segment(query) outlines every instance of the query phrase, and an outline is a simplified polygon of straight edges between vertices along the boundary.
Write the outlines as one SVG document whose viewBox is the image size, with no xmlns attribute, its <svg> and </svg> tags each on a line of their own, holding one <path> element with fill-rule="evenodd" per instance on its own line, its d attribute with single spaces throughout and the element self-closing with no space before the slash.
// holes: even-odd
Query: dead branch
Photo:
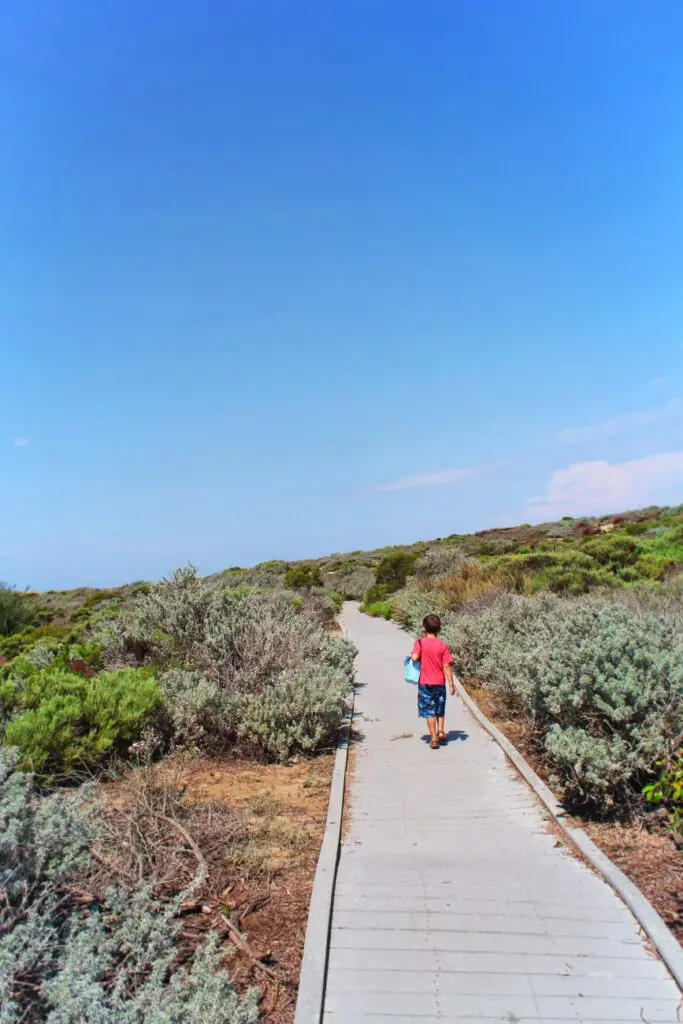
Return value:
<svg viewBox="0 0 683 1024">
<path fill-rule="evenodd" d="M 270 979 L 279 984 L 279 978 L 273 970 L 265 966 L 259 958 L 252 951 L 243 935 L 226 915 L 221 914 L 221 918 L 228 930 L 233 940 L 241 951 L 251 960 L 254 965 L 266 974 Z"/>
</svg>

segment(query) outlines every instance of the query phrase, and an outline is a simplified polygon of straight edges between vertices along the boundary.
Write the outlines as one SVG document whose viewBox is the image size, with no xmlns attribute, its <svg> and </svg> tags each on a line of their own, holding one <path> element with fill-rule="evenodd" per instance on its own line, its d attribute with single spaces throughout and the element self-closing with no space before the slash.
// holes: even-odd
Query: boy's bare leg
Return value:
<svg viewBox="0 0 683 1024">
<path fill-rule="evenodd" d="M 436 721 L 437 733 L 438 736 L 446 736 L 445 729 L 445 717 L 437 717 Z"/>
<path fill-rule="evenodd" d="M 438 743 L 437 718 L 430 718 L 426 719 L 429 732 L 432 743 Z"/>
</svg>

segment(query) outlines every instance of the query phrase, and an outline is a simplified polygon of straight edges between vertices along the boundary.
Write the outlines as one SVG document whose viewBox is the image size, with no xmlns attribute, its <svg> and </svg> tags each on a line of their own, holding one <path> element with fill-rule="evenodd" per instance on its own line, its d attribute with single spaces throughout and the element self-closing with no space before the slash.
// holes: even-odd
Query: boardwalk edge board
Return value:
<svg viewBox="0 0 683 1024">
<path fill-rule="evenodd" d="M 566 811 L 549 788 L 537 774 L 517 749 L 484 714 L 467 692 L 460 681 L 456 679 L 455 683 L 458 694 L 466 706 L 489 735 L 497 742 L 519 773 L 533 790 L 566 836 L 581 854 L 620 896 L 646 933 L 679 986 L 683 990 L 683 949 L 664 921 L 637 886 L 596 846 L 584 830 L 569 826 L 565 819 Z"/>
<path fill-rule="evenodd" d="M 340 731 L 331 784 L 327 818 L 315 875 L 309 910 L 299 983 L 294 1024 L 320 1024 L 323 1009 L 333 903 L 342 829 L 346 771 L 354 706 L 352 689 L 351 703 Z M 345 625 L 341 623 L 342 630 L 346 634 Z"/>
</svg>

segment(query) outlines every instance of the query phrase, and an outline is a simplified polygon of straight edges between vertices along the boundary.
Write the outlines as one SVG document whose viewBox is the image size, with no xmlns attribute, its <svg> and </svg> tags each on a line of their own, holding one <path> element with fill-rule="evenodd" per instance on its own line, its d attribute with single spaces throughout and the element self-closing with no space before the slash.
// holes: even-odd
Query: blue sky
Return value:
<svg viewBox="0 0 683 1024">
<path fill-rule="evenodd" d="M 0 337 L 3 401 L 0 410 L 0 579 L 35 588 L 100 585 L 160 576 L 190 559 L 205 572 L 273 557 L 297 558 L 519 522 L 683 500 L 683 62 L 683 7 L 673 0 L 652 4 L 630 0 L 344 0 L 275 2 L 186 0 L 22 0 L 0 10 Z"/>
</svg>

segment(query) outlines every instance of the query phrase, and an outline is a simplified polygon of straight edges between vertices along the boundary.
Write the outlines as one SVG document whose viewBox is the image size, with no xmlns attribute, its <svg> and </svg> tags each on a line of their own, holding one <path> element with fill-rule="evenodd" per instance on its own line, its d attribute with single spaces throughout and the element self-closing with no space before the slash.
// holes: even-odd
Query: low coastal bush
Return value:
<svg viewBox="0 0 683 1024">
<path fill-rule="evenodd" d="M 284 586 L 291 589 L 302 590 L 308 590 L 314 587 L 322 587 L 322 578 L 320 569 L 317 565 L 304 563 L 300 564 L 287 570 L 284 576 Z"/>
<path fill-rule="evenodd" d="M 349 689 L 349 676 L 338 669 L 309 663 L 296 668 L 287 669 L 272 680 L 263 695 L 248 694 L 235 697 L 232 704 L 236 711 L 236 727 L 240 737 L 255 744 L 267 755 L 278 760 L 285 760 L 297 753 L 306 753 L 332 746 L 336 739 Z"/>
<path fill-rule="evenodd" d="M 32 776 L 18 770 L 12 756 L 0 748 L 0 891 L 0 1024 L 80 1024 L 84 1021 L 100 1021 L 109 1024 L 162 1024 L 181 1020 L 190 1024 L 252 1024 L 258 1017 L 257 993 L 239 997 L 224 970 L 214 938 L 202 945 L 189 966 L 178 967 L 179 908 L 190 892 L 162 902 L 142 885 L 128 892 L 109 887 L 104 899 L 84 911 L 73 902 L 73 885 L 90 862 L 92 845 L 98 833 L 98 816 L 90 790 L 82 789 L 41 798 L 35 790 Z"/>
<path fill-rule="evenodd" d="M 679 838 L 683 840 L 683 749 L 679 747 L 675 754 L 663 765 L 661 773 L 658 779 L 644 788 L 644 794 L 649 804 L 662 805 L 668 809 L 670 830 Z"/>
<path fill-rule="evenodd" d="M 417 560 L 417 555 L 399 551 L 392 551 L 382 557 L 375 571 L 375 583 L 379 586 L 385 586 L 389 588 L 389 592 L 394 592 L 405 586 L 407 579 L 412 573 Z"/>
<path fill-rule="evenodd" d="M 4 582 L 0 582 L 0 636 L 7 636 L 20 631 L 35 621 L 35 612 L 26 595 L 18 593 L 15 588 Z"/>
<path fill-rule="evenodd" d="M 391 621 L 393 613 L 392 601 L 378 601 L 363 604 L 361 610 L 366 614 L 371 617 L 383 618 Z"/>
<path fill-rule="evenodd" d="M 669 615 L 593 597 L 575 601 L 544 595 L 532 598 L 507 594 L 476 614 L 468 613 L 447 617 L 444 638 L 454 651 L 457 672 L 480 679 L 519 712 L 529 717 L 547 754 L 557 784 L 567 801 L 602 812 L 631 805 L 635 795 L 653 775 L 657 763 L 669 757 L 683 722 L 683 633 Z"/>
<path fill-rule="evenodd" d="M 353 562 L 352 563 L 342 564 L 337 568 L 329 571 L 325 576 L 325 585 L 342 596 L 344 600 L 354 600 L 361 601 L 369 587 L 373 584 L 374 578 L 373 570 L 366 566 Z"/>
<path fill-rule="evenodd" d="M 54 664 L 41 668 L 34 667 L 27 659 L 18 659 L 0 685 L 0 715 L 3 722 L 2 743 L 19 750 L 22 766 L 45 777 L 65 777 L 77 769 L 96 765 L 105 757 L 117 751 L 123 752 L 129 744 L 138 739 L 162 701 L 162 694 L 154 677 L 146 670 L 126 669 L 85 676 Z"/>
<path fill-rule="evenodd" d="M 341 721 L 343 702 L 351 684 L 355 649 L 349 641 L 326 630 L 334 615 L 335 605 L 328 592 L 312 591 L 303 598 L 284 591 L 264 592 L 248 588 L 228 588 L 198 578 L 193 569 L 182 569 L 122 609 L 118 621 L 102 623 L 97 633 L 107 664 L 156 665 L 166 702 L 165 721 L 174 742 L 213 746 L 241 738 L 270 757 L 284 758 L 328 744 L 331 716 L 337 715 L 335 729 Z M 298 710 L 307 696 L 311 703 L 301 730 L 293 728 L 284 700 L 291 698 Z M 345 679 L 343 698 L 336 683 L 328 700 L 310 683 L 315 674 L 329 680 L 331 671 L 336 681 Z M 298 688 L 293 680 L 303 680 Z"/>
</svg>

